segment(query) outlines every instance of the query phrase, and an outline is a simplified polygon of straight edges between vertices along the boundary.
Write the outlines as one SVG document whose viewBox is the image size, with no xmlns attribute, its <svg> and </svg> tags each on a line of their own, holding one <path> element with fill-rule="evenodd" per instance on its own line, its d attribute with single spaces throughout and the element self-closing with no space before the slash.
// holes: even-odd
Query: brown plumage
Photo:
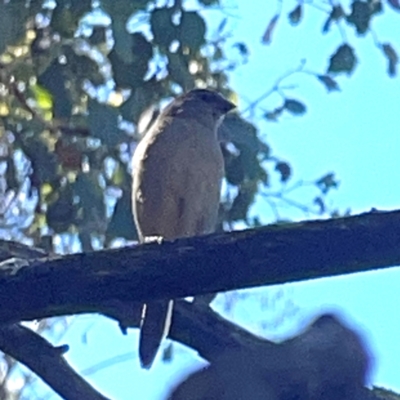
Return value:
<svg viewBox="0 0 400 400">
<path fill-rule="evenodd" d="M 225 114 L 235 106 L 218 93 L 205 89 L 195 89 L 175 99 L 160 115 L 151 128 L 138 145 L 133 158 L 133 174 L 132 201 L 135 220 L 141 243 L 148 237 L 162 237 L 167 240 L 210 233 L 214 230 L 217 220 L 221 184 L 224 173 L 223 158 L 217 138 L 217 129 Z M 146 305 L 143 310 L 139 343 L 139 355 L 142 367 L 149 369 L 153 362 L 162 339 L 168 332 L 172 313 L 172 301 L 156 301 Z"/>
</svg>

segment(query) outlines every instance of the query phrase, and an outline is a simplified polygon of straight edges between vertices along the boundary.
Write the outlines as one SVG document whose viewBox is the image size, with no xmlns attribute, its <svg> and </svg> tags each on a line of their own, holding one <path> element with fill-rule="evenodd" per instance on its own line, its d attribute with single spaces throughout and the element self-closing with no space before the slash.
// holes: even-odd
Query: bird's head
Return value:
<svg viewBox="0 0 400 400">
<path fill-rule="evenodd" d="M 217 92 L 209 89 L 194 89 L 178 97 L 169 105 L 165 111 L 166 114 L 171 116 L 188 117 L 195 117 L 199 119 L 209 120 L 211 118 L 213 124 L 218 125 L 222 120 L 224 116 L 236 106 Z"/>
</svg>

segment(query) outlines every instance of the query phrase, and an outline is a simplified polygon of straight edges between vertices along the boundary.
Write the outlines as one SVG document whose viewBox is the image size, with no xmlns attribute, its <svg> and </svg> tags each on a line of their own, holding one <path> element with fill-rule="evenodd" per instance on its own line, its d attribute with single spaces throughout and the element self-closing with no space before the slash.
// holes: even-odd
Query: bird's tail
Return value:
<svg viewBox="0 0 400 400">
<path fill-rule="evenodd" d="M 168 335 L 172 319 L 173 301 L 171 300 L 168 301 L 164 300 L 162 301 L 152 302 L 144 305 L 143 308 L 140 328 L 139 345 L 139 357 L 142 368 L 149 369 L 154 361 L 162 340 L 164 338 Z"/>
</svg>

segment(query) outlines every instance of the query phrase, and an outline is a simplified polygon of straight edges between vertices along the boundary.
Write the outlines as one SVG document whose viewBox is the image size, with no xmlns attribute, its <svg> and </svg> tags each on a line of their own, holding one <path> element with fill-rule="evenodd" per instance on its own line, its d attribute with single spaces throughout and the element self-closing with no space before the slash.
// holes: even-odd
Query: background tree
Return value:
<svg viewBox="0 0 400 400">
<path fill-rule="evenodd" d="M 0 198 L 1 233 L 3 238 L 31 244 L 58 253 L 93 250 L 137 239 L 130 208 L 130 159 L 135 143 L 150 124 L 165 101 L 184 90 L 199 86 L 212 87 L 234 100 L 241 98 L 230 85 L 230 74 L 252 57 L 245 42 L 231 43 L 228 9 L 217 1 L 199 1 L 196 5 L 186 1 L 158 2 L 143 0 L 101 1 L 94 6 L 91 1 L 61 1 L 49 2 L 12 0 L 0 3 L 0 139 L 1 143 Z M 329 91 L 339 90 L 338 75 L 356 73 L 358 62 L 362 62 L 355 47 L 348 43 L 347 37 L 355 32 L 361 39 L 371 34 L 376 47 L 386 59 L 388 75 L 395 77 L 398 60 L 395 47 L 389 42 L 381 42 L 371 27 L 376 18 L 384 19 L 400 8 L 397 1 L 355 1 L 350 4 L 297 3 L 287 16 L 290 24 L 300 26 L 306 20 L 308 7 L 320 8 L 323 32 L 329 34 L 336 30 L 341 34 L 336 49 L 328 57 L 327 68 L 311 73 L 303 63 L 277 78 L 276 83 L 258 99 L 241 108 L 243 115 L 263 117 L 270 121 L 278 120 L 287 113 L 298 117 L 306 112 L 306 105 L 292 95 L 292 88 L 285 85 L 287 78 L 304 73 L 311 76 Z M 221 228 L 229 229 L 239 225 L 254 226 L 260 224 L 259 218 L 250 216 L 249 209 L 259 194 L 275 209 L 276 201 L 288 203 L 287 193 L 302 184 L 291 183 L 292 165 L 274 154 L 270 144 L 263 139 L 252 118 L 245 120 L 238 114 L 232 114 L 221 129 L 226 167 L 226 184 L 221 205 Z M 326 207 L 326 194 L 338 185 L 335 175 L 330 173 L 313 180 L 308 202 L 290 203 L 314 214 L 338 214 Z M 272 43 L 286 17 L 278 2 L 278 12 L 266 25 L 262 39 L 265 44 Z M 219 10 L 219 22 L 207 30 L 206 10 Z M 275 178 L 288 185 L 266 194 Z M 14 363 L 5 356 L 6 377 L 13 375 Z M 278 95 L 273 107 L 262 105 L 272 95 Z M 12 394 L 17 397 L 22 389 L 18 388 Z M 39 330 L 47 328 L 47 323 L 41 323 Z M 5 389 L 5 398 L 11 394 Z"/>
</svg>

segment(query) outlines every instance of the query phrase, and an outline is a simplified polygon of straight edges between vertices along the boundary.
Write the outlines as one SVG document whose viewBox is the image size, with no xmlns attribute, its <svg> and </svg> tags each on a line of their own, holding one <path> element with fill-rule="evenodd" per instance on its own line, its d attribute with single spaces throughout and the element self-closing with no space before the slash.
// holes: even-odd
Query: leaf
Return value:
<svg viewBox="0 0 400 400">
<path fill-rule="evenodd" d="M 238 50 L 241 55 L 241 56 L 245 57 L 249 55 L 249 51 L 247 46 L 246 44 L 242 42 L 238 42 L 233 45 L 233 47 L 238 49 Z"/>
<path fill-rule="evenodd" d="M 22 38 L 25 32 L 26 22 L 29 15 L 29 8 L 25 6 L 25 1 L 0 1 L 0 54 L 2 54 L 8 45 L 14 44 L 21 38 Z"/>
<path fill-rule="evenodd" d="M 118 113 L 114 108 L 100 103 L 95 100 L 90 99 L 88 103 L 88 123 L 90 131 L 93 137 L 99 138 L 102 142 L 108 146 L 115 146 L 121 141 L 122 133 L 118 127 Z"/>
<path fill-rule="evenodd" d="M 75 16 L 80 18 L 83 14 L 91 11 L 92 9 L 92 1 L 90 0 L 70 0 L 69 3 L 65 2 Z"/>
<path fill-rule="evenodd" d="M 128 183 L 128 187 L 129 189 L 130 177 L 130 176 L 128 172 L 125 167 L 125 165 L 119 162 L 118 162 L 108 182 L 109 182 L 113 185 L 118 187 L 123 186 Z"/>
<path fill-rule="evenodd" d="M 188 63 L 184 56 L 180 54 L 176 53 L 169 53 L 168 56 L 168 66 L 167 66 L 170 77 L 171 80 L 176 82 L 182 87 L 184 91 L 186 91 L 194 87 L 194 76 L 190 74 L 188 67 Z"/>
<path fill-rule="evenodd" d="M 397 53 L 390 43 L 386 43 L 381 46 L 382 50 L 388 61 L 388 72 L 389 76 L 393 77 L 396 75 L 397 71 L 397 65 L 399 61 L 399 57 Z"/>
<path fill-rule="evenodd" d="M 152 11 L 150 18 L 150 26 L 152 33 L 154 37 L 154 43 L 159 46 L 160 46 L 162 51 L 166 51 L 172 42 L 172 41 L 177 39 L 177 28 L 172 21 L 172 17 L 174 12 L 172 8 L 165 7 L 161 8 L 157 8 Z"/>
<path fill-rule="evenodd" d="M 173 343 L 169 343 L 166 348 L 165 347 L 162 353 L 162 359 L 163 363 L 169 363 L 173 361 L 174 350 Z"/>
<path fill-rule="evenodd" d="M 143 79 L 148 71 L 150 61 L 153 55 L 153 48 L 142 33 L 134 33 L 130 35 L 129 44 L 130 48 L 129 52 L 130 56 L 130 63 L 126 57 L 126 59 L 122 59 L 114 48 L 108 56 L 112 67 L 114 80 L 118 87 L 123 88 L 134 88 L 143 85 Z"/>
<path fill-rule="evenodd" d="M 59 165 L 57 157 L 54 153 L 50 152 L 48 147 L 41 138 L 35 137 L 30 137 L 23 144 L 23 150 L 32 163 L 32 169 L 31 182 L 34 187 L 39 188 L 43 183 L 52 182 L 57 179 L 57 170 Z"/>
<path fill-rule="evenodd" d="M 327 75 L 317 75 L 317 79 L 318 78 L 320 82 L 322 82 L 328 91 L 328 92 L 335 91 L 340 91 L 339 85 L 338 84 L 331 76 Z"/>
<path fill-rule="evenodd" d="M 383 5 L 381 0 L 368 0 L 371 10 L 371 15 L 375 15 L 380 14 L 383 12 Z"/>
<path fill-rule="evenodd" d="M 132 88 L 138 86 L 142 81 L 141 77 L 138 77 L 132 63 L 126 63 L 120 58 L 115 50 L 112 50 L 108 56 L 112 69 L 113 74 L 113 78 L 118 88 Z"/>
<path fill-rule="evenodd" d="M 149 64 L 153 56 L 153 47 L 151 44 L 142 33 L 133 33 L 131 36 L 131 42 L 133 59 L 132 66 L 134 70 L 136 75 L 142 80 L 147 73 L 149 68 Z"/>
<path fill-rule="evenodd" d="M 346 18 L 348 23 L 349 23 L 355 27 L 358 34 L 361 35 L 365 34 L 368 30 L 370 21 L 372 16 L 371 12 L 372 10 L 369 4 L 363 1 L 357 0 L 352 3 L 352 10 L 350 15 Z"/>
<path fill-rule="evenodd" d="M 227 18 L 224 18 L 219 25 L 217 29 L 218 34 L 221 34 L 225 28 L 228 20 Z"/>
<path fill-rule="evenodd" d="M 273 32 L 275 29 L 279 18 L 279 14 L 276 14 L 270 21 L 263 35 L 262 39 L 262 43 L 265 44 L 270 44 L 272 37 Z"/>
<path fill-rule="evenodd" d="M 123 118 L 127 120 L 132 122 L 137 125 L 145 112 L 153 106 L 157 104 L 158 100 L 164 96 L 164 90 L 161 82 L 154 79 L 150 79 L 134 90 L 132 92 L 129 98 L 123 103 L 119 109 Z"/>
<path fill-rule="evenodd" d="M 254 190 L 246 188 L 241 188 L 238 194 L 234 200 L 228 214 L 229 214 L 229 220 L 231 221 L 246 220 L 248 211 L 250 207 L 254 200 L 255 194 Z"/>
<path fill-rule="evenodd" d="M 8 156 L 6 159 L 6 164 L 7 166 L 5 175 L 7 188 L 9 190 L 17 190 L 20 186 L 18 178 L 18 171 L 16 167 L 15 162 L 12 156 Z M 4 202 L 5 198 L 5 197 L 1 198 Z M 2 207 L 3 207 L 5 203 L 2 203 Z M 4 161 L 4 158 L 1 160 Z M 4 193 L 1 195 L 4 196 Z"/>
<path fill-rule="evenodd" d="M 271 149 L 269 145 L 263 142 L 259 142 L 261 143 L 261 146 L 259 150 L 259 154 L 260 158 L 262 156 L 261 160 L 264 161 L 270 158 L 271 154 Z"/>
<path fill-rule="evenodd" d="M 67 65 L 65 69 L 66 77 L 68 80 L 67 85 L 70 86 L 72 82 L 77 86 L 79 86 L 85 82 L 90 75 L 90 81 L 95 85 L 100 85 L 105 82 L 104 77 L 99 71 L 99 64 L 92 59 L 86 55 L 78 55 L 73 48 L 69 47 L 65 47 L 64 55 L 67 60 Z"/>
<path fill-rule="evenodd" d="M 326 211 L 326 206 L 324 201 L 322 197 L 318 196 L 314 198 L 314 204 L 315 204 L 319 207 L 319 211 L 321 215 L 322 214 Z"/>
<path fill-rule="evenodd" d="M 49 204 L 47 208 L 46 215 L 46 219 L 48 226 L 52 229 L 57 233 L 59 233 L 67 231 L 71 224 L 75 223 L 77 209 L 74 203 L 73 195 L 70 184 L 58 191 L 56 200 Z"/>
<path fill-rule="evenodd" d="M 181 20 L 179 26 L 179 40 L 182 46 L 187 46 L 192 52 L 196 52 L 205 42 L 206 24 L 204 20 L 197 12 L 192 11 L 190 12 L 182 12 Z"/>
<path fill-rule="evenodd" d="M 100 5 L 103 10 L 113 19 L 117 19 L 127 21 L 131 16 L 134 12 L 145 9 L 148 3 L 148 0 L 117 0 L 119 1 L 111 0 L 100 0 Z"/>
<path fill-rule="evenodd" d="M 263 116 L 265 116 L 263 117 L 269 121 L 274 122 L 276 122 L 277 121 L 279 116 L 281 116 L 282 113 L 285 108 L 283 107 L 278 107 L 274 109 L 275 110 L 265 112 Z"/>
<path fill-rule="evenodd" d="M 301 115 L 305 113 L 306 111 L 307 110 L 305 105 L 299 101 L 298 100 L 290 99 L 285 99 L 285 102 L 283 106 L 287 111 L 295 115 Z"/>
<path fill-rule="evenodd" d="M 214 48 L 214 54 L 212 56 L 212 60 L 215 61 L 223 60 L 224 59 L 224 55 L 223 50 L 219 45 L 216 45 Z"/>
<path fill-rule="evenodd" d="M 257 153 L 252 151 L 247 147 L 238 145 L 239 153 L 240 151 L 239 157 L 240 163 L 244 173 L 246 180 L 256 181 L 261 180 L 264 178 L 263 170 L 259 163 L 257 157 Z"/>
<path fill-rule="evenodd" d="M 303 5 L 299 4 L 288 14 L 288 17 L 290 22 L 293 26 L 298 25 L 302 17 L 302 6 Z"/>
<path fill-rule="evenodd" d="M 78 26 L 79 19 L 74 16 L 70 9 L 65 7 L 58 2 L 54 10 L 53 10 L 50 24 L 52 29 L 63 37 L 68 38 L 72 38 Z"/>
<path fill-rule="evenodd" d="M 131 205 L 131 194 L 128 190 L 124 191 L 122 196 L 117 202 L 113 213 L 110 221 L 107 227 L 107 231 L 106 233 L 109 238 L 122 237 L 128 240 L 138 240 L 138 234 L 134 222 Z"/>
<path fill-rule="evenodd" d="M 210 6 L 215 4 L 219 4 L 219 0 L 199 0 L 199 4 L 200 3 L 205 6 Z"/>
<path fill-rule="evenodd" d="M 323 33 L 327 33 L 329 30 L 332 22 L 336 22 L 338 21 L 346 15 L 343 9 L 340 4 L 338 5 L 333 6 L 329 16 L 324 25 L 322 31 Z"/>
<path fill-rule="evenodd" d="M 348 74 L 352 73 L 356 65 L 357 59 L 354 53 L 354 49 L 347 44 L 342 44 L 330 58 L 330 63 L 328 68 L 328 72 L 338 73 L 345 72 Z"/>
<path fill-rule="evenodd" d="M 51 110 L 53 106 L 53 99 L 51 94 L 48 90 L 41 86 L 37 84 L 35 84 L 30 87 L 30 88 L 34 95 L 35 100 L 39 108 L 43 110 Z"/>
<path fill-rule="evenodd" d="M 231 142 L 237 145 L 248 148 L 250 150 L 254 153 L 257 153 L 261 146 L 260 142 L 257 136 L 257 131 L 254 125 L 240 117 L 240 115 L 236 113 L 229 113 L 224 119 L 218 130 L 218 135 L 219 139 L 224 141 Z"/>
<path fill-rule="evenodd" d="M 282 183 L 287 182 L 292 174 L 291 168 L 289 164 L 285 162 L 280 161 L 279 163 L 278 161 L 275 167 L 275 171 L 279 172 L 281 174 L 281 178 L 280 179 Z"/>
<path fill-rule="evenodd" d="M 118 19 L 112 19 L 111 25 L 113 33 L 114 40 L 114 44 L 113 49 L 120 59 L 126 64 L 131 64 L 133 60 L 132 49 L 132 37 L 126 28 L 126 24 L 124 20 Z"/>
<path fill-rule="evenodd" d="M 94 26 L 93 29 L 92 33 L 88 39 L 91 45 L 96 46 L 106 43 L 107 38 L 106 37 L 106 27 L 102 26 Z"/>
<path fill-rule="evenodd" d="M 250 125 L 254 130 L 253 145 L 252 141 L 246 138 L 248 132 L 245 131 L 240 134 L 238 130 L 237 134 L 238 140 L 231 140 L 236 150 L 232 152 L 227 148 L 223 147 L 223 151 L 225 162 L 226 178 L 229 183 L 236 186 L 241 185 L 244 181 L 248 182 L 249 180 L 255 182 L 260 181 L 264 182 L 266 179 L 265 172 L 263 169 L 257 156 L 261 144 L 258 140 L 255 129 L 249 122 L 243 121 L 242 127 L 246 124 Z M 236 127 L 239 128 L 240 124 Z"/>
<path fill-rule="evenodd" d="M 319 187 L 323 194 L 327 194 L 330 189 L 338 187 L 339 183 L 336 179 L 334 173 L 329 173 L 318 179 L 315 183 L 317 187 Z"/>
<path fill-rule="evenodd" d="M 54 104 L 53 109 L 54 117 L 59 118 L 69 118 L 72 112 L 72 105 L 71 92 L 66 89 L 66 80 L 64 72 L 65 70 L 64 66 L 59 63 L 58 60 L 54 60 L 50 65 L 38 78 L 38 84 L 51 93 Z"/>
<path fill-rule="evenodd" d="M 256 227 L 260 227 L 263 226 L 263 225 L 259 217 L 258 216 L 254 216 L 256 217 L 253 217 L 252 222 L 252 226 L 256 228 Z"/>
<path fill-rule="evenodd" d="M 245 174 L 243 166 L 240 157 L 229 154 L 225 159 L 225 171 L 227 182 L 232 185 L 237 186 L 241 184 L 245 178 Z"/>
<path fill-rule="evenodd" d="M 85 225 L 89 225 L 96 229 L 99 228 L 106 219 L 106 208 L 103 189 L 100 185 L 99 172 L 94 170 L 87 172 L 82 172 L 77 176 L 76 180 L 72 186 L 73 190 L 74 199 L 78 199 L 79 214 L 78 215 L 79 219 L 78 223 Z"/>
</svg>

